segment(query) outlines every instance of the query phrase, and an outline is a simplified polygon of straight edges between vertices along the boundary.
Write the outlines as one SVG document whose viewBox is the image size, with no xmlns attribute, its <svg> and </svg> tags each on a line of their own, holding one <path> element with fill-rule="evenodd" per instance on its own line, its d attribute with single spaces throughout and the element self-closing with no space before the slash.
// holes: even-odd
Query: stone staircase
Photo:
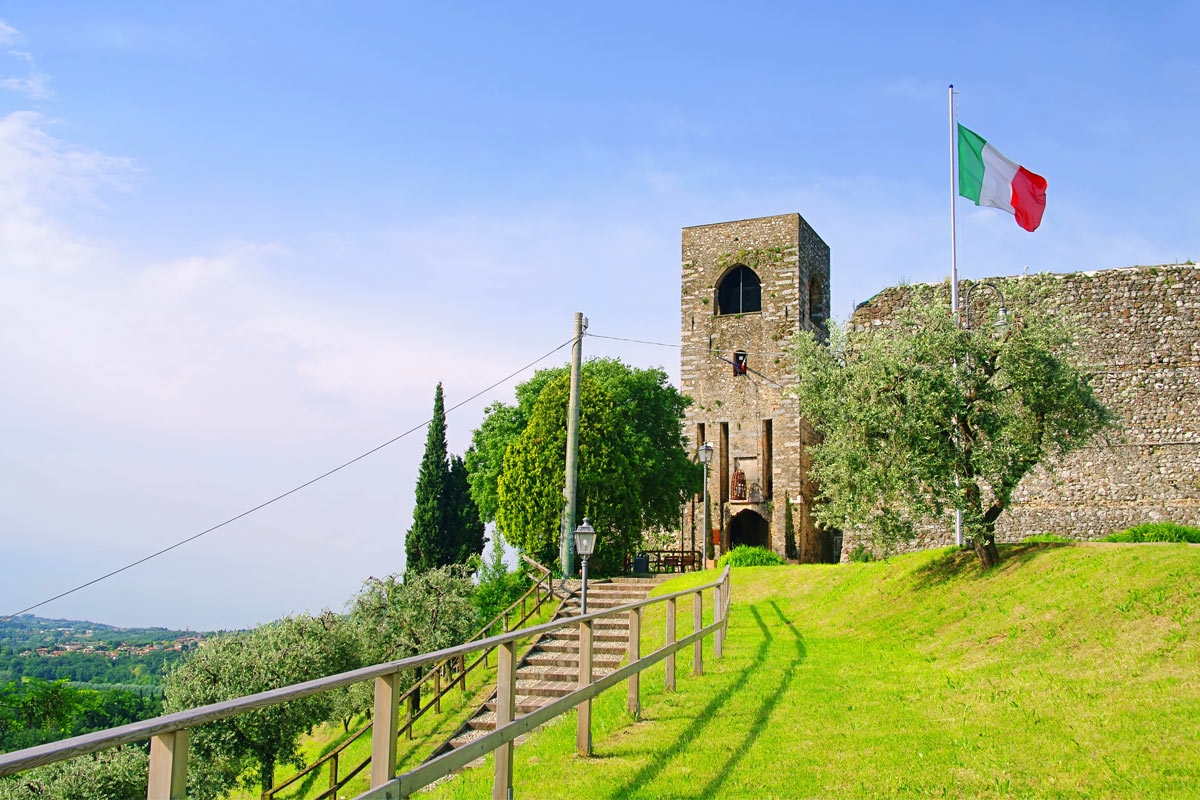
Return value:
<svg viewBox="0 0 1200 800">
<path fill-rule="evenodd" d="M 517 719 L 577 689 L 579 669 L 579 628 L 569 626 L 540 636 L 517 665 L 515 711 Z M 625 659 L 628 649 L 629 624 L 627 614 L 598 620 L 593 625 L 593 680 L 616 670 Z M 655 586 L 671 575 L 658 578 L 616 578 L 606 581 L 589 581 L 588 592 L 589 612 L 615 607 L 646 598 Z M 455 734 L 433 753 L 434 757 L 471 742 L 495 729 L 495 692 Z M 578 616 L 580 612 L 579 581 L 570 581 L 562 595 L 566 598 L 554 619 L 558 620 Z"/>
</svg>

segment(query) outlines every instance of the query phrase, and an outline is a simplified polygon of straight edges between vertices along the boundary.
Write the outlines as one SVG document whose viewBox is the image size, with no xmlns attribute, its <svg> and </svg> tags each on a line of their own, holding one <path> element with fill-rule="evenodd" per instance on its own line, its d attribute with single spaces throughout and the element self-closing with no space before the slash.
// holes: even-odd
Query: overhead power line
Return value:
<svg viewBox="0 0 1200 800">
<path fill-rule="evenodd" d="M 427 426 L 433 420 L 427 420 L 355 457 L 295 487 L 211 527 L 119 568 L 1 618 L 0 622 L 11 619 L 98 583 L 151 560 L 226 526 L 306 488 L 356 463 Z M 546 353 L 467 398 L 446 409 L 445 413 L 450 413 L 534 366 L 573 342 L 573 337 Z"/>
<path fill-rule="evenodd" d="M 604 335 L 589 333 L 584 333 L 587 337 L 619 341 L 679 349 L 683 349 L 682 345 L 678 344 L 658 342 L 654 341 Z M 741 351 L 749 355 L 773 357 L 788 356 L 788 351 L 761 352 L 755 351 Z"/>
</svg>

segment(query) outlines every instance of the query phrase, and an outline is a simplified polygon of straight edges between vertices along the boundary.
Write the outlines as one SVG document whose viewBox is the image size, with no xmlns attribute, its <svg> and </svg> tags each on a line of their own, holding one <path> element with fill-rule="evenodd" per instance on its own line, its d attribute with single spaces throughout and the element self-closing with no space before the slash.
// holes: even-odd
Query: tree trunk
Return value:
<svg viewBox="0 0 1200 800">
<path fill-rule="evenodd" d="M 981 565 L 984 569 L 988 569 L 997 566 L 1000 560 L 994 534 L 990 532 L 974 537 L 973 542 L 974 551 L 979 559 Z"/>
<path fill-rule="evenodd" d="M 263 796 L 273 788 L 275 761 L 274 755 L 269 757 L 262 757 L 260 760 L 260 780 Z"/>
</svg>

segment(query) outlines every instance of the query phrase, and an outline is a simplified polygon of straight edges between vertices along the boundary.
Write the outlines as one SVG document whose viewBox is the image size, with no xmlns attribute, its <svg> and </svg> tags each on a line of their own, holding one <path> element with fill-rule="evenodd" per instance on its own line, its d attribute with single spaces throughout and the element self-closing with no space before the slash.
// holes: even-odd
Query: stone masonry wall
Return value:
<svg viewBox="0 0 1200 800">
<path fill-rule="evenodd" d="M 1175 265 L 1070 273 L 1054 276 L 1054 306 L 1078 315 L 1088 330 L 1080 339 L 1079 357 L 1093 375 L 1096 394 L 1112 411 L 1120 428 L 1106 438 L 1102 436 L 1049 469 L 1039 468 L 1027 476 L 1015 492 L 1012 505 L 997 521 L 997 538 L 1012 542 L 1034 533 L 1053 532 L 1079 539 L 1093 539 L 1144 521 L 1168 521 L 1200 526 L 1200 267 Z M 869 326 L 886 325 L 896 310 L 906 302 L 909 289 L 897 287 L 884 290 L 857 308 L 850 324 Z M 916 548 L 953 544 L 953 523 L 926 525 Z M 1022 277 L 987 279 L 1003 289 Z M 856 543 L 848 531 L 843 549 L 845 555 Z"/>
<path fill-rule="evenodd" d="M 812 329 L 825 336 L 829 307 L 829 248 L 798 214 L 778 216 L 685 228 L 682 233 L 681 304 L 681 391 L 695 400 L 686 418 L 685 433 L 693 450 L 706 440 L 716 448 L 708 477 L 712 528 L 719 530 L 721 552 L 729 548 L 734 516 L 752 511 L 767 521 L 769 546 L 783 555 L 784 551 L 784 494 L 791 500 L 797 538 L 803 560 L 818 560 L 820 545 L 809 511 L 813 496 L 805 478 L 807 467 L 803 446 L 813 432 L 799 418 L 794 401 L 784 396 L 783 350 L 799 329 Z M 717 286 L 738 265 L 752 269 L 761 280 L 762 306 L 761 312 L 717 315 Z M 745 471 L 748 483 L 757 484 L 760 493 L 748 502 L 730 502 L 730 477 L 738 465 Z M 700 500 L 685 507 L 685 529 L 695 525 L 698 543 L 705 541 Z M 738 350 L 748 353 L 749 375 L 735 376 L 729 362 Z M 770 421 L 770 442 L 763 425 Z M 737 525 L 753 517 L 747 513 Z"/>
</svg>

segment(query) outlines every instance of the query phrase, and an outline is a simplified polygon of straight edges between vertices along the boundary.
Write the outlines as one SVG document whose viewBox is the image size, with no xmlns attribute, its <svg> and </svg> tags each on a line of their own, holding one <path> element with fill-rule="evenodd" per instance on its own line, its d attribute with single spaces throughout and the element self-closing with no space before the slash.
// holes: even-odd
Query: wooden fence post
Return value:
<svg viewBox="0 0 1200 800">
<path fill-rule="evenodd" d="M 187 729 L 178 730 L 153 736 L 151 740 L 147 794 L 148 800 L 186 800 L 186 787 L 189 733 Z"/>
<path fill-rule="evenodd" d="M 578 685 L 581 690 L 592 683 L 593 661 L 593 629 L 591 620 L 579 622 L 579 662 Z M 578 705 L 576 742 L 578 755 L 590 756 L 592 751 L 591 718 L 591 699 L 587 699 Z"/>
<path fill-rule="evenodd" d="M 421 688 L 420 684 L 415 684 L 408 699 L 407 721 L 406 725 L 407 731 L 407 739 L 413 740 L 413 726 L 420 709 L 421 702 L 420 698 L 421 692 Z"/>
<path fill-rule="evenodd" d="M 698 633 L 703 627 L 702 617 L 703 615 L 703 608 L 702 591 L 696 591 L 694 595 L 693 610 L 693 632 Z M 703 674 L 703 639 L 701 638 L 696 640 L 694 644 L 693 663 L 693 675 L 699 676 Z"/>
<path fill-rule="evenodd" d="M 641 608 L 636 608 L 629 611 L 629 628 L 628 663 L 632 664 L 640 658 L 640 626 Z M 640 671 L 636 671 L 628 678 L 628 694 L 627 707 L 630 714 L 636 719 L 640 714 Z"/>
<path fill-rule="evenodd" d="M 437 713 L 441 713 L 441 704 L 442 672 L 445 667 L 444 665 L 438 665 L 435 669 L 435 676 L 434 680 L 435 684 L 435 710 Z"/>
<path fill-rule="evenodd" d="M 515 696 L 516 692 L 515 665 L 516 642 L 507 642 L 497 646 L 498 657 L 495 730 L 499 730 L 513 721 L 515 714 Z M 495 770 L 492 796 L 493 800 L 510 800 L 513 772 L 513 742 L 507 742 L 495 750 Z"/>
<path fill-rule="evenodd" d="M 339 753 L 335 752 L 332 756 L 330 762 L 329 784 L 328 788 L 332 789 L 337 786 L 338 781 L 339 761 Z"/>
<path fill-rule="evenodd" d="M 395 770 L 399 721 L 398 694 L 399 672 L 375 678 L 374 690 L 374 709 L 373 714 L 370 787 L 375 788 L 391 780 L 394 776 Z"/>
<path fill-rule="evenodd" d="M 723 582 L 719 582 L 714 588 L 714 622 L 720 622 L 723 617 Z M 724 626 L 718 626 L 714 633 L 714 656 L 717 658 L 723 658 Z"/>
<path fill-rule="evenodd" d="M 461 691 L 465 694 L 467 690 L 466 679 L 466 663 L 465 665 L 466 658 L 465 654 L 459 656 L 460 685 Z"/>
<path fill-rule="evenodd" d="M 676 598 L 669 598 L 666 604 L 666 628 L 665 643 L 668 647 L 676 641 Z M 675 671 L 676 663 L 675 653 L 673 652 L 665 659 L 665 690 L 669 692 L 674 691 L 676 687 Z"/>
</svg>

